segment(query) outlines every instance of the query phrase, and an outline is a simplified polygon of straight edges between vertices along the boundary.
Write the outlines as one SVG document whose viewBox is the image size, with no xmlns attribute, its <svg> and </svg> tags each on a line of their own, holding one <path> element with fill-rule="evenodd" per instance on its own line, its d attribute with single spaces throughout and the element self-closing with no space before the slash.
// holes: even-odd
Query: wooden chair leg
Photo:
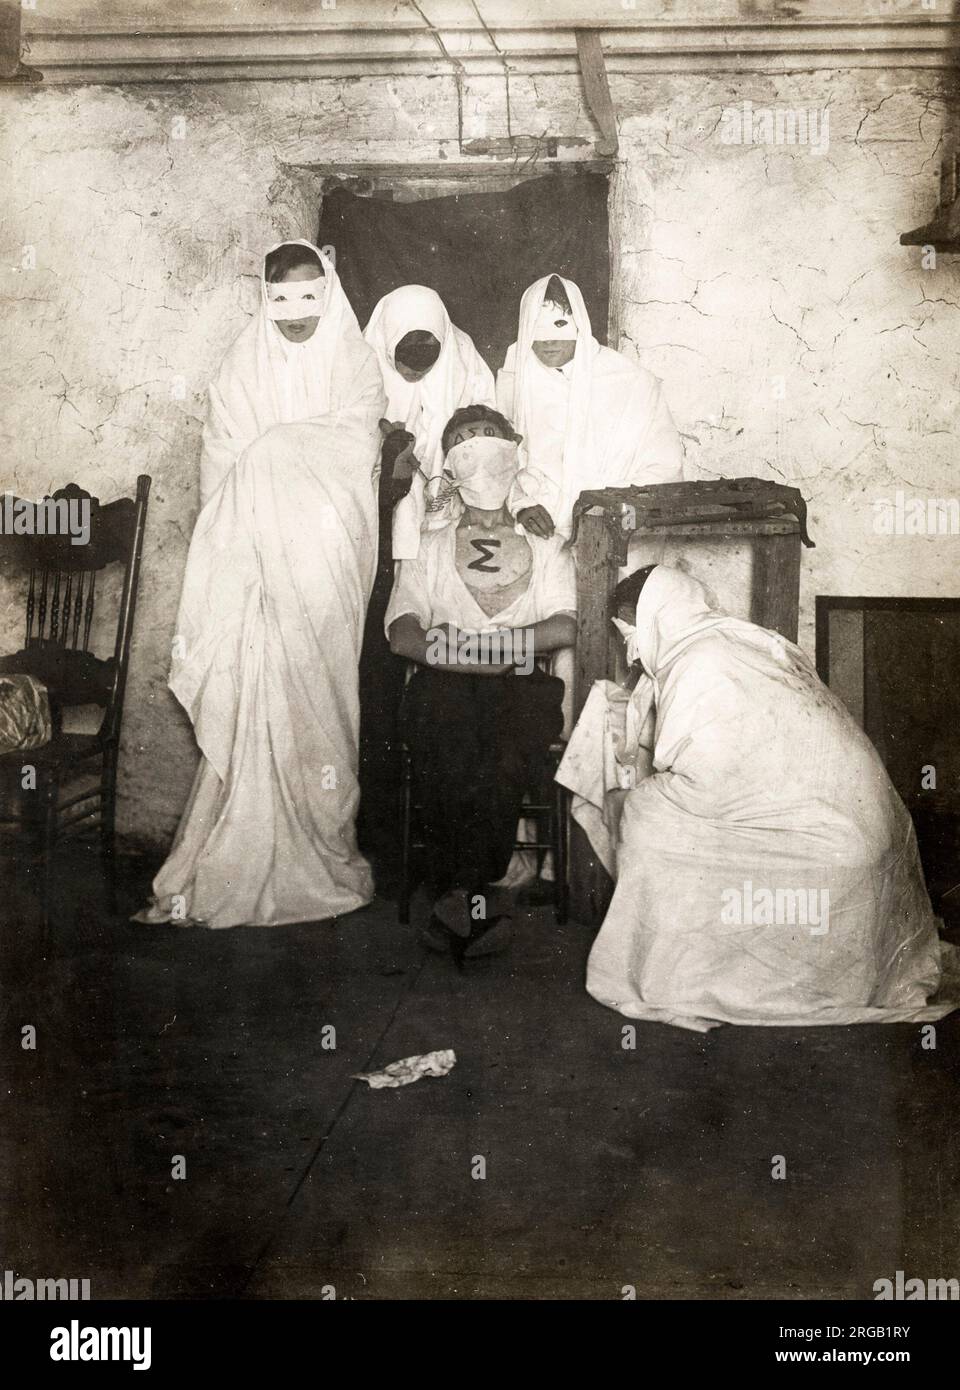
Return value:
<svg viewBox="0 0 960 1390">
<path fill-rule="evenodd" d="M 567 861 L 568 821 L 568 803 L 566 789 L 559 783 L 555 783 L 555 808 L 553 816 L 554 836 L 555 918 L 558 925 L 563 925 L 567 922 L 568 910 L 568 866 Z"/>
<path fill-rule="evenodd" d="M 56 776 L 52 774 L 46 779 L 44 787 L 41 904 L 42 933 L 45 941 L 49 933 L 55 882 L 54 877 L 55 860 L 58 835 L 58 814 L 59 786 Z"/>
<path fill-rule="evenodd" d="M 404 749 L 402 753 L 401 794 L 401 878 L 398 911 L 400 924 L 408 925 L 410 918 L 411 881 L 412 795 L 412 769 L 409 751 Z"/>
<path fill-rule="evenodd" d="M 116 881 L 116 798 L 117 750 L 111 747 L 105 754 L 101 778 L 100 809 L 100 837 L 101 859 L 107 873 L 107 882 L 111 911 L 116 912 L 117 908 Z"/>
</svg>

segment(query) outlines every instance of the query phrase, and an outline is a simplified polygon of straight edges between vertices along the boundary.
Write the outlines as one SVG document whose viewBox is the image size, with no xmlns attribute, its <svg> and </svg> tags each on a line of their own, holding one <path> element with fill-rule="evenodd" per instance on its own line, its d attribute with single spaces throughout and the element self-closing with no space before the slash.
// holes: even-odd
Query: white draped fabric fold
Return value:
<svg viewBox="0 0 960 1390">
<path fill-rule="evenodd" d="M 561 534 L 569 536 L 573 505 L 583 489 L 682 481 L 682 446 L 658 379 L 618 352 L 600 345 L 593 335 L 587 309 L 578 285 L 561 277 L 578 331 L 573 361 L 561 370 L 543 365 L 533 350 L 538 318 L 551 277 L 546 275 L 528 288 L 521 300 L 517 342 L 511 345 L 497 380 L 498 406 L 522 435 L 521 470 L 508 503 L 513 514 L 530 505 L 544 505 Z"/>
<path fill-rule="evenodd" d="M 385 416 L 392 422 L 401 421 L 414 438 L 414 451 L 425 475 L 415 475 L 409 494 L 395 508 L 393 526 L 393 559 L 413 559 L 418 554 L 421 525 L 432 518 L 439 525 L 449 519 L 445 514 L 428 512 L 431 491 L 426 481 L 438 478 L 443 468 L 442 433 L 447 422 L 457 408 L 474 404 L 495 405 L 494 377 L 468 335 L 452 324 L 440 296 L 432 288 L 411 284 L 394 290 L 377 302 L 363 335 L 377 355 L 387 397 Z M 394 352 L 403 336 L 416 330 L 431 332 L 440 344 L 440 356 L 423 378 L 411 384 L 396 370 Z"/>
<path fill-rule="evenodd" d="M 711 610 L 701 585 L 681 572 L 659 565 L 640 592 L 634 648 L 648 673 L 636 688 L 634 730 L 643 724 L 652 699 L 656 715 L 651 760 L 624 732 L 623 710 L 608 720 L 597 697 L 557 776 L 580 797 L 580 820 L 615 874 L 616 890 L 588 962 L 587 989 L 596 999 L 628 1016 L 703 1030 L 719 1022 L 794 1025 L 939 1019 L 955 1006 L 937 994 L 942 965 L 955 970 L 954 952 L 940 942 L 920 866 L 912 822 L 868 738 L 818 677 L 802 651 L 773 632 Z M 618 833 L 610 797 L 623 799 Z M 602 736 L 615 729 L 613 759 Z M 617 835 L 615 861 L 610 861 L 611 830 Z M 612 789 L 614 775 L 619 785 L 637 783 L 624 793 Z M 592 759 L 586 746 L 591 727 L 595 735 Z"/>
<path fill-rule="evenodd" d="M 215 384 L 204 442 L 206 496 L 191 542 L 177 623 L 170 687 L 191 718 L 203 757 L 170 856 L 155 880 L 156 916 L 171 915 L 171 901 L 179 897 L 187 917 L 214 927 L 326 919 L 359 908 L 373 896 L 370 870 L 356 849 L 354 821 L 357 806 L 358 664 L 365 611 L 373 580 L 377 543 L 375 482 L 383 392 L 374 357 L 364 342 L 331 266 L 326 263 L 327 295 L 317 332 L 304 344 L 287 343 L 262 310 L 230 350 Z"/>
<path fill-rule="evenodd" d="M 313 335 L 305 342 L 295 343 L 285 339 L 267 315 L 267 283 L 261 274 L 259 310 L 230 347 L 208 391 L 208 413 L 202 436 L 201 471 L 201 506 L 208 502 L 245 449 L 273 425 L 323 417 L 330 410 L 333 381 L 344 377 L 337 360 L 346 343 L 353 343 L 349 359 L 356 370 L 359 326 L 332 263 L 309 241 L 299 239 L 269 247 L 267 255 L 285 245 L 305 246 L 320 262 L 324 271 L 325 297 L 319 309 L 320 320 Z"/>
</svg>

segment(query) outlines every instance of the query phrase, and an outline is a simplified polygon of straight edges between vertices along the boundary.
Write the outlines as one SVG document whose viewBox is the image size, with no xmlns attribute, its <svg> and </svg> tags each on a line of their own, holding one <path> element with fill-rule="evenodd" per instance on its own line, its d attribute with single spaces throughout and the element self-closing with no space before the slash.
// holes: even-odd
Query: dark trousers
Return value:
<svg viewBox="0 0 960 1390">
<path fill-rule="evenodd" d="M 457 888 L 476 892 L 505 875 L 512 853 L 524 795 L 542 785 L 550 745 L 563 730 L 563 682 L 536 669 L 528 675 L 481 676 L 444 672 L 421 666 L 407 685 L 401 712 L 401 728 L 412 755 L 416 799 L 421 807 L 433 889 L 438 895 Z"/>
</svg>

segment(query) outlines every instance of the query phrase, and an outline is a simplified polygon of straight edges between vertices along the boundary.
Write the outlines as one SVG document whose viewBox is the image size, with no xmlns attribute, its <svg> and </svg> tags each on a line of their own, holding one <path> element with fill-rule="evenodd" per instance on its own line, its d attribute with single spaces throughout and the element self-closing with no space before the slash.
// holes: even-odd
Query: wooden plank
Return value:
<svg viewBox="0 0 960 1390">
<path fill-rule="evenodd" d="M 707 24 L 723 29 L 778 28 L 787 30 L 841 23 L 879 23 L 915 19 L 919 12 L 927 22 L 936 22 L 940 7 L 923 10 L 916 0 L 806 0 L 802 13 L 778 0 L 689 0 L 681 6 L 670 0 L 517 0 L 420 0 L 421 15 L 413 5 L 390 0 L 314 0 L 309 6 L 302 0 L 258 0 L 257 5 L 226 5 L 223 0 L 179 0 L 175 7 L 158 0 L 38 0 L 38 10 L 29 15 L 30 27 L 39 30 L 86 31 L 101 29 L 148 33 L 175 27 L 187 32 L 283 30 L 317 32 L 342 30 L 359 31 L 430 32 L 431 25 L 445 32 L 468 32 L 484 36 L 477 5 L 488 29 L 498 36 L 508 30 L 641 29 L 651 27 L 687 28 Z M 256 9 L 257 20 L 245 20 L 242 15 Z"/>
<path fill-rule="evenodd" d="M 806 534 L 806 504 L 798 489 L 758 478 L 746 477 L 618 488 L 590 489 L 581 492 L 574 509 L 574 536 L 578 517 L 591 508 L 600 508 L 625 531 L 636 531 L 640 526 L 647 532 L 659 527 L 671 528 L 712 523 L 725 527 L 738 523 L 797 520 L 802 538 L 807 544 L 812 544 Z"/>
<path fill-rule="evenodd" d="M 159 83 L 353 77 L 438 76 L 502 77 L 505 58 L 513 76 L 579 75 L 580 67 L 572 31 L 550 27 L 496 31 L 500 53 L 493 52 L 484 33 L 444 30 L 445 59 L 428 28 L 403 30 L 397 27 L 341 29 L 253 26 L 145 29 L 41 25 L 30 11 L 26 31 L 31 60 L 52 83 Z M 783 73 L 826 69 L 904 71 L 942 68 L 952 59 L 958 25 L 950 20 L 837 25 L 781 24 L 736 26 L 736 38 L 724 24 L 617 27 L 604 31 L 607 74 L 641 75 Z"/>
<path fill-rule="evenodd" d="M 508 175 L 517 179 L 538 177 L 546 174 L 571 175 L 581 172 L 609 174 L 615 166 L 613 160 L 579 159 L 551 160 L 546 158 L 516 170 L 500 161 L 479 159 L 475 161 L 391 162 L 302 163 L 295 166 L 298 171 L 307 171 L 318 176 L 340 179 L 367 178 L 372 180 L 401 179 L 436 179 L 440 182 L 484 176 L 502 179 Z"/>
<path fill-rule="evenodd" d="M 614 156 L 618 153 L 619 141 L 615 110 L 609 86 L 600 36 L 595 30 L 577 29 L 576 36 L 578 56 L 588 103 L 600 132 L 600 137 L 596 143 L 597 154 L 604 156 Z"/>
<path fill-rule="evenodd" d="M 610 620 L 613 593 L 616 586 L 618 558 L 610 528 L 604 516 L 586 513 L 581 520 L 580 532 L 576 545 L 578 597 L 577 638 L 574 699 L 574 717 L 578 718 L 594 681 L 609 676 L 615 654 L 615 631 Z"/>
<path fill-rule="evenodd" d="M 799 534 L 779 536 L 756 536 L 753 547 L 754 563 L 751 603 L 751 621 L 763 627 L 779 632 L 790 641 L 796 642 L 798 634 L 801 545 Z"/>
<path fill-rule="evenodd" d="M 606 678 L 614 669 L 616 635 L 610 619 L 613 595 L 617 580 L 617 550 L 611 530 L 603 514 L 587 514 L 582 517 L 576 548 L 578 585 L 578 628 L 575 671 L 574 716 L 578 717 L 595 680 Z M 587 837 L 571 817 L 569 865 L 570 907 L 574 919 L 591 925 L 600 921 L 606 910 L 612 890 L 611 880 L 593 852 Z"/>
<path fill-rule="evenodd" d="M 798 533 L 798 523 L 792 518 L 718 522 L 694 522 L 679 524 L 663 524 L 638 526 L 630 535 L 657 536 L 670 538 L 711 539 L 741 538 L 752 539 L 759 536 L 780 536 Z"/>
<path fill-rule="evenodd" d="M 566 148 L 587 147 L 592 143 L 584 137 L 568 135 L 545 134 L 543 135 L 522 135 L 464 140 L 461 144 L 461 153 L 470 156 L 476 155 L 501 160 L 510 160 L 537 157 L 543 152 L 548 158 L 556 158 L 560 147 Z"/>
</svg>

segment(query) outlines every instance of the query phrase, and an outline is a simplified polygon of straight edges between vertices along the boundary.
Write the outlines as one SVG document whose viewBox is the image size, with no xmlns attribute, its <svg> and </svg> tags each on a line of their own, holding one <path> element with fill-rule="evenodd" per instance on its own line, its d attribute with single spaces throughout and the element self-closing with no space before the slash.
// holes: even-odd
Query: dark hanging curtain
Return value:
<svg viewBox="0 0 960 1390">
<path fill-rule="evenodd" d="M 529 284 L 546 273 L 557 273 L 576 282 L 582 289 L 597 340 L 606 342 L 609 267 L 606 175 L 573 171 L 529 180 L 507 191 L 463 194 L 409 202 L 396 202 L 376 197 L 359 197 L 340 187 L 324 197 L 317 244 L 335 247 L 337 270 L 362 328 L 379 298 L 401 285 L 415 283 L 434 288 L 445 302 L 453 322 L 471 336 L 480 352 L 495 371 L 502 365 L 507 347 L 515 340 L 520 297 Z"/>
</svg>

